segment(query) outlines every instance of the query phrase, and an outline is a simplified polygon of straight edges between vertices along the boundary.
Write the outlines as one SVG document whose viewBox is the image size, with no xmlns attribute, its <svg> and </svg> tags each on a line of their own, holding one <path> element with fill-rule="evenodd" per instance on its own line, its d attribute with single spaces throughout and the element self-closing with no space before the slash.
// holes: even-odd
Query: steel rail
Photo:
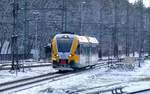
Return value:
<svg viewBox="0 0 150 94">
<path fill-rule="evenodd" d="M 150 88 L 145 89 L 132 92 L 128 92 L 125 94 L 134 94 L 141 93 L 145 92 L 150 91 Z"/>
<path fill-rule="evenodd" d="M 122 85 L 121 87 L 117 87 L 108 89 L 99 90 L 95 91 L 91 91 L 86 94 L 99 94 L 108 92 L 112 92 L 112 94 L 124 94 L 125 92 L 124 93 L 122 89 L 124 88 Z"/>
<path fill-rule="evenodd" d="M 27 85 L 28 85 L 39 82 L 51 79 L 62 76 L 62 75 L 66 75 L 64 74 L 58 74 L 57 72 L 55 73 L 50 73 L 41 75 L 28 78 L 22 79 L 17 80 L 4 83 L 1 83 L 0 86 L 0 92 L 2 92 L 13 89 Z"/>
<path fill-rule="evenodd" d="M 114 83 L 108 84 L 99 86 L 93 87 L 82 89 L 77 90 L 70 93 L 80 93 L 84 92 L 84 93 L 88 91 L 88 94 L 96 94 L 104 92 L 107 92 L 112 90 L 112 91 L 117 89 L 121 89 L 127 86 L 123 85 L 125 86 L 121 85 L 122 84 L 126 82 L 116 82 Z M 108 89 L 101 89 L 105 87 L 112 87 Z M 117 85 L 117 86 L 116 87 L 116 85 Z M 96 90 L 95 91 L 95 89 L 96 89 Z M 101 90 L 98 90 L 99 89 Z"/>
<path fill-rule="evenodd" d="M 39 64 L 37 65 L 30 65 L 26 66 L 25 64 L 25 66 L 21 66 L 19 67 L 20 69 L 25 68 L 32 68 L 43 67 L 52 66 L 52 64 Z M 6 66 L 4 67 L 0 67 L 0 70 L 11 70 L 11 66 Z"/>
</svg>

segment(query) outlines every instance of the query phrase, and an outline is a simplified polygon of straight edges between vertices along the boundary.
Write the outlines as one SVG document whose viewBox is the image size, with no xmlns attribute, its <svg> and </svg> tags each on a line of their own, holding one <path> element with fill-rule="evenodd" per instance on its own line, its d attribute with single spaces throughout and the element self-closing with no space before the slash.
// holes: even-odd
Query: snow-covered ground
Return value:
<svg viewBox="0 0 150 94">
<path fill-rule="evenodd" d="M 48 67 L 44 67 L 40 68 L 42 67 L 34 68 L 30 69 L 32 68 L 25 68 L 24 70 L 22 69 L 19 71 L 14 71 L 4 70 L 0 70 L 0 83 L 2 83 L 15 80 L 25 78 L 31 77 L 39 75 L 48 73 L 57 71 L 55 70 L 50 66 L 46 66 Z"/>
<path fill-rule="evenodd" d="M 40 83 L 35 87 L 29 88 L 31 89 L 24 90 L 17 92 L 12 92 L 12 94 L 31 94 L 32 91 L 32 94 L 70 94 L 67 92 L 70 92 L 83 89 L 94 87 L 101 86 L 101 89 L 105 89 L 112 88 L 116 86 L 127 86 L 122 90 L 126 92 L 135 91 L 141 89 L 149 88 L 150 86 L 150 60 L 146 60 L 144 64 L 142 64 L 141 68 L 136 68 L 132 71 L 127 71 L 123 70 L 103 68 L 99 69 L 95 69 L 89 70 L 78 75 L 75 75 L 71 77 L 65 78 L 66 79 L 51 82 L 47 81 Z M 0 80 L 1 82 L 5 82 L 11 80 L 18 79 L 26 77 L 29 77 L 41 74 L 50 72 L 54 72 L 55 70 L 50 67 L 45 68 L 45 67 L 43 68 L 39 68 L 33 69 L 29 71 L 23 72 L 18 72 L 18 74 L 10 74 L 10 73 L 6 71 L 0 71 Z M 5 72 L 5 75 L 4 73 Z"/>
</svg>

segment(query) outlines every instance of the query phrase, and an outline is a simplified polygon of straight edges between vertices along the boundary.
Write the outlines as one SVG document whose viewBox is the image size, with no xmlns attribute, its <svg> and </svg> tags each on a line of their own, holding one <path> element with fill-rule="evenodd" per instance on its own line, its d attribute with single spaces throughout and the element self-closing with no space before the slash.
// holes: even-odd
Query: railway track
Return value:
<svg viewBox="0 0 150 94">
<path fill-rule="evenodd" d="M 50 63 L 48 64 L 38 64 L 28 65 L 22 66 L 24 65 L 19 66 L 20 70 L 22 68 L 32 68 L 43 67 L 52 66 L 52 64 Z M 0 70 L 11 70 L 11 64 L 7 65 L 4 65 L 0 66 Z M 107 62 L 109 62 L 105 60 L 101 60 L 102 63 L 99 63 L 96 65 L 101 66 L 99 65 L 103 66 L 107 66 Z M 113 60 L 110 62 L 116 62 L 118 60 Z"/>
<path fill-rule="evenodd" d="M 127 94 L 141 94 L 139 93 L 145 94 L 149 94 L 150 93 L 150 88 L 145 89 L 136 91 L 124 93 Z M 148 91 L 149 93 L 147 93 Z"/>
<path fill-rule="evenodd" d="M 65 78 L 72 76 L 77 74 L 75 72 L 75 74 L 71 72 L 61 73 L 57 72 L 55 73 L 51 73 L 37 76 L 23 79 L 12 81 L 4 83 L 1 83 L 0 86 L 0 94 L 7 94 L 11 92 L 14 92 L 22 90 L 27 89 L 30 87 L 32 87 L 36 86 L 41 82 L 48 81 L 50 82 L 60 80 L 64 78 Z"/>
<path fill-rule="evenodd" d="M 75 93 L 80 94 L 99 94 L 109 92 L 113 92 L 113 94 L 121 94 L 125 93 L 121 90 L 125 87 L 127 86 L 125 85 L 121 85 L 125 83 L 126 82 L 116 82 L 114 83 L 103 85 L 98 86 L 94 87 L 87 88 L 83 89 L 80 89 L 70 92 L 73 93 L 77 94 Z"/>
<path fill-rule="evenodd" d="M 108 94 L 106 93 L 111 94 L 142 94 L 140 93 L 145 94 L 150 94 L 146 92 L 150 92 L 150 88 L 145 89 L 136 91 L 130 91 L 132 92 L 122 90 L 127 87 L 129 87 L 129 85 L 128 84 L 133 82 L 137 82 L 140 80 L 136 79 L 133 79 L 131 80 L 120 82 L 121 81 L 118 82 L 110 83 L 103 85 L 92 87 L 81 89 L 71 91 L 71 94 L 104 94 L 102 93 Z"/>
<path fill-rule="evenodd" d="M 134 81 L 130 80 L 132 81 L 118 82 L 117 82 L 109 84 L 99 86 L 93 87 L 83 89 L 73 90 L 75 91 L 70 91 L 71 94 L 104 94 L 102 93 L 107 94 L 149 94 L 150 92 L 150 88 L 140 90 L 134 91 L 124 91 L 123 89 L 126 87 L 128 87 L 128 83 L 132 82 L 136 82 L 138 80 L 132 80 Z"/>
<path fill-rule="evenodd" d="M 98 65 L 104 66 L 108 66 L 112 64 L 115 64 L 115 62 L 120 62 L 125 58 L 116 58 L 118 59 L 115 58 L 111 59 L 99 59 L 98 62 L 103 62 L 96 65 L 100 66 Z M 47 64 L 43 64 L 31 65 L 27 65 L 29 66 L 25 65 L 25 66 L 22 65 L 18 68 L 31 68 L 42 67 L 51 66 L 51 63 Z M 10 62 L 8 66 L 6 63 L 6 67 L 4 63 L 4 66 L 2 63 L 0 66 L 0 70 L 10 70 L 11 68 L 11 64 Z M 150 59 L 148 57 L 144 57 L 144 59 Z M 136 56 L 136 60 L 139 60 L 138 56 L 137 58 Z"/>
<path fill-rule="evenodd" d="M 125 91 L 124 93 L 122 89 L 125 87 L 112 87 L 114 88 L 105 89 L 93 91 L 92 90 L 87 92 L 82 93 L 85 94 L 104 94 L 102 93 L 108 94 L 106 93 L 113 94 L 126 94 Z"/>
<path fill-rule="evenodd" d="M 8 91 L 13 89 L 18 88 L 32 84 L 39 82 L 40 82 L 51 79 L 62 76 L 62 75 L 66 75 L 66 74 L 52 73 L 48 73 L 50 74 L 46 74 L 33 77 L 23 79 L 7 82 L 5 83 L 1 83 L 0 86 L 0 92 L 3 92 Z"/>
<path fill-rule="evenodd" d="M 39 86 L 37 85 L 41 83 L 40 82 L 48 81 L 49 82 L 55 81 L 63 79 L 74 76 L 81 74 L 88 70 L 89 69 L 84 69 L 86 70 L 81 70 L 73 72 L 68 72 L 62 73 L 58 72 L 45 74 L 33 77 L 22 79 L 17 80 L 4 83 L 1 83 L 0 86 L 0 94 L 2 93 L 3 94 L 7 94 L 11 92 L 15 92 L 27 89 L 31 87 Z"/>
<path fill-rule="evenodd" d="M 42 75 L 29 78 L 22 79 L 14 81 L 7 82 L 5 83 L 1 83 L 0 86 L 0 93 L 3 92 L 15 91 L 24 90 L 26 86 L 33 87 L 28 85 L 31 85 L 36 84 L 40 82 L 49 81 L 51 82 L 52 81 L 62 80 L 60 79 L 65 78 L 65 76 L 68 77 L 67 75 L 71 74 L 75 75 L 83 73 L 88 70 L 90 69 L 85 69 L 83 70 L 78 71 L 74 72 L 60 73 L 59 72 L 46 74 Z M 112 91 L 115 89 L 101 90 L 97 91 L 93 91 L 94 89 L 98 89 L 104 87 L 110 86 L 117 85 L 124 83 L 127 83 L 125 82 L 118 82 L 120 83 L 115 83 L 102 86 L 95 87 L 84 89 L 78 90 L 74 92 L 85 92 L 90 90 L 91 91 L 93 92 L 88 94 L 94 94 L 92 93 L 99 94 L 96 92 L 101 92 Z M 95 68 L 94 68 L 91 70 L 95 69 L 99 68 L 99 67 L 104 65 L 107 64 L 107 60 L 106 62 L 98 63 Z M 116 89 L 120 89 L 121 92 L 122 88 L 122 85 L 121 87 L 117 87 Z M 130 94 L 134 94 L 132 93 L 127 93 Z M 115 60 L 114 62 L 116 62 Z M 5 92 L 4 94 L 6 94 Z"/>
<path fill-rule="evenodd" d="M 107 66 L 107 62 L 102 62 L 97 64 L 96 64 L 94 68 L 90 68 L 89 70 L 89 68 L 85 69 L 83 69 L 73 72 L 59 73 L 60 72 L 46 74 L 42 75 L 29 78 L 27 78 L 19 80 L 9 82 L 0 84 L 0 92 L 2 92 L 13 89 L 20 87 L 26 86 L 32 84 L 39 82 L 46 81 L 46 80 L 50 80 L 55 81 L 53 79 L 61 80 L 56 78 L 58 78 L 63 77 L 67 75 L 72 74 L 77 75 L 77 73 L 80 74 L 85 72 L 85 71 L 98 69 L 102 67 L 103 66 Z"/>
<path fill-rule="evenodd" d="M 39 64 L 37 65 L 31 65 L 19 66 L 19 68 L 22 68 L 20 69 L 25 68 L 32 68 L 43 67 L 52 66 L 52 64 Z M 0 67 L 0 70 L 11 70 L 11 66 L 6 66 L 4 67 Z"/>
<path fill-rule="evenodd" d="M 91 70 L 99 68 L 97 67 L 94 68 L 90 69 L 89 68 L 85 69 L 82 69 L 78 71 L 72 72 L 60 73 L 58 72 L 54 73 L 50 73 L 37 76 L 23 79 L 12 81 L 4 83 L 1 83 L 0 86 L 0 92 L 4 92 L 9 91 L 14 89 L 23 87 L 33 84 L 41 82 L 48 80 L 54 81 L 54 79 L 61 80 L 57 78 L 65 77 L 65 76 L 70 74 L 77 75 L 77 72 L 79 74 L 83 73 L 88 70 Z M 99 66 L 103 63 L 97 65 L 99 65 Z"/>
</svg>

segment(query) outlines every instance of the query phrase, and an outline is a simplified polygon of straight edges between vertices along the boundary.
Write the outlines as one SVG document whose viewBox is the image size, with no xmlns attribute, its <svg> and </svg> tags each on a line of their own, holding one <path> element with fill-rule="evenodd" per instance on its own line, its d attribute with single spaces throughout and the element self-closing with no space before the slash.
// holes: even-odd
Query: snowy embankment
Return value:
<svg viewBox="0 0 150 94">
<path fill-rule="evenodd" d="M 40 84 L 39 86 L 31 88 L 31 89 L 26 90 L 18 92 L 12 93 L 15 94 L 30 94 L 32 91 L 32 94 L 69 94 L 69 92 L 71 92 L 83 89 L 100 86 L 103 88 L 101 89 L 107 89 L 118 85 L 121 86 L 127 86 L 122 90 L 126 92 L 133 91 L 141 89 L 149 88 L 150 86 L 150 79 L 149 81 L 150 74 L 149 69 L 150 71 L 150 60 L 146 60 L 144 64 L 143 63 L 141 68 L 136 68 L 135 70 L 131 71 L 126 71 L 122 70 L 122 71 L 115 69 L 117 70 L 106 69 L 106 68 L 101 69 L 97 69 L 89 70 L 78 75 L 64 79 L 52 82 L 48 82 L 48 81 L 43 84 Z"/>
</svg>

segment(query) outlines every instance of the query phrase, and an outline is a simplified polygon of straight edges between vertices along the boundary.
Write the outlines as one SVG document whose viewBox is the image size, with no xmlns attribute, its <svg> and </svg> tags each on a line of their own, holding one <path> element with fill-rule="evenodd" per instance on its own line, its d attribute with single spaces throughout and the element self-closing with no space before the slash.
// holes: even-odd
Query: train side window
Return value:
<svg viewBox="0 0 150 94">
<path fill-rule="evenodd" d="M 83 49 L 83 55 L 86 55 L 87 53 L 86 49 L 87 50 L 84 44 Z"/>
<path fill-rule="evenodd" d="M 80 54 L 83 54 L 83 47 L 81 43 L 80 48 Z"/>
<path fill-rule="evenodd" d="M 92 53 L 94 53 L 94 47 L 92 43 Z"/>
<path fill-rule="evenodd" d="M 89 45 L 88 50 L 88 55 L 92 54 L 91 53 L 91 49 Z"/>
<path fill-rule="evenodd" d="M 88 45 L 85 45 L 84 49 L 85 53 L 86 56 L 88 53 Z"/>
<path fill-rule="evenodd" d="M 86 51 L 85 47 L 83 45 L 82 50 L 83 55 L 85 55 L 85 51 Z"/>
<path fill-rule="evenodd" d="M 98 54 L 98 46 L 96 46 L 96 54 Z"/>
<path fill-rule="evenodd" d="M 88 53 L 88 47 L 84 48 L 86 49 L 86 56 Z"/>
<path fill-rule="evenodd" d="M 92 53 L 95 54 L 97 53 L 97 46 L 94 44 L 93 43 L 92 49 Z"/>
<path fill-rule="evenodd" d="M 95 48 L 93 46 L 92 48 L 92 54 L 94 54 L 94 52 Z"/>
<path fill-rule="evenodd" d="M 92 56 L 93 53 L 93 49 L 91 45 L 90 47 L 90 53 Z"/>
<path fill-rule="evenodd" d="M 80 55 L 80 45 L 78 45 L 76 50 L 76 54 Z"/>
<path fill-rule="evenodd" d="M 91 54 L 90 53 L 90 47 L 87 47 L 87 55 Z"/>
</svg>

